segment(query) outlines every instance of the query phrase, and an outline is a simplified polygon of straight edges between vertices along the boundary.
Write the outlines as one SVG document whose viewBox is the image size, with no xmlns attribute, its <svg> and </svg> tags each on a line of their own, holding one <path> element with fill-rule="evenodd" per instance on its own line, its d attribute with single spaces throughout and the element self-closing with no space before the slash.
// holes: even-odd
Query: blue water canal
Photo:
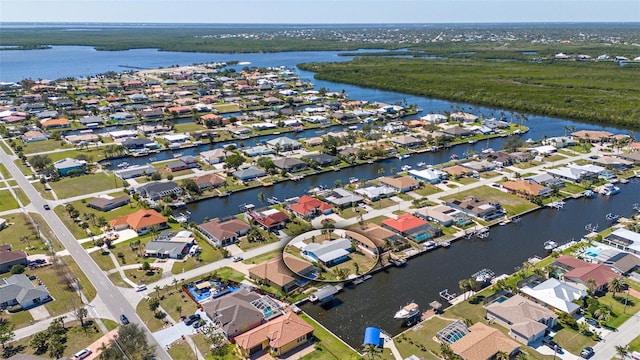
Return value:
<svg viewBox="0 0 640 360">
<path fill-rule="evenodd" d="M 544 253 L 542 244 L 549 238 L 561 243 L 583 236 L 585 224 L 599 224 L 601 230 L 608 225 L 604 215 L 611 212 L 625 217 L 631 213 L 633 204 L 640 202 L 640 183 L 634 181 L 621 186 L 623 192 L 610 198 L 598 196 L 592 199 L 569 200 L 562 210 L 542 209 L 523 217 L 521 223 L 492 228 L 488 238 L 461 240 L 447 249 L 439 249 L 411 260 L 407 267 L 378 273 L 370 280 L 353 289 L 348 288 L 337 297 L 336 306 L 328 310 L 312 304 L 303 305 L 303 309 L 354 347 L 359 347 L 366 326 L 378 326 L 392 335 L 401 330 L 399 323 L 393 319 L 394 312 L 408 302 L 415 301 L 426 311 L 428 302 L 438 299 L 438 291 L 447 288 L 452 292 L 458 292 L 458 281 L 483 268 L 489 268 L 498 274 L 511 272 L 530 257 Z M 153 49 L 105 52 L 99 52 L 89 47 L 57 46 L 51 49 L 23 51 L 5 50 L 0 52 L 0 81 L 18 81 L 24 78 L 44 78 L 81 77 L 111 71 L 121 72 L 133 68 L 149 68 L 207 62 L 248 61 L 253 66 L 284 66 L 294 69 L 298 63 L 320 61 L 345 61 L 351 58 L 338 56 L 338 52 L 300 52 L 261 54 L 223 54 L 160 52 Z M 392 159 L 314 176 L 307 176 L 303 180 L 240 192 L 226 198 L 216 198 L 189 205 L 193 221 L 199 222 L 206 218 L 228 216 L 237 213 L 241 204 L 258 202 L 258 193 L 263 192 L 267 198 L 275 196 L 280 199 L 297 196 L 318 185 L 332 186 L 337 179 L 347 182 L 350 177 L 365 179 L 377 177 L 381 166 L 388 175 L 392 167 L 399 169 L 405 164 L 414 166 L 419 162 L 434 164 L 447 161 L 453 152 L 462 158 L 469 148 L 477 152 L 487 147 L 499 149 L 504 139 L 499 138 L 490 141 L 457 146 L 445 151 L 415 155 L 407 159 Z M 313 82 L 317 88 L 324 87 L 332 91 L 346 91 L 352 99 L 398 103 L 417 104 L 425 113 L 448 111 L 455 107 L 461 107 L 468 111 L 489 116 L 499 116 L 502 110 L 412 96 L 403 94 L 323 81 L 314 80 L 312 73 L 299 71 L 300 76 Z M 527 125 L 532 130 L 523 137 L 538 140 L 545 136 L 563 136 L 566 125 L 580 129 L 606 130 L 618 134 L 627 130 L 541 116 L 529 116 Z M 203 147 L 179 150 L 184 155 L 197 155 L 199 151 L 210 149 L 209 145 Z M 306 137 L 318 136 L 314 129 L 288 136 Z M 172 158 L 171 151 L 153 155 L 155 161 Z M 246 146 L 278 136 L 274 135 L 244 141 Z M 150 158 L 129 158 L 125 160 L 132 164 L 149 162 Z M 213 147 L 225 146 L 221 142 Z M 506 111 L 507 119 L 512 115 Z"/>
</svg>

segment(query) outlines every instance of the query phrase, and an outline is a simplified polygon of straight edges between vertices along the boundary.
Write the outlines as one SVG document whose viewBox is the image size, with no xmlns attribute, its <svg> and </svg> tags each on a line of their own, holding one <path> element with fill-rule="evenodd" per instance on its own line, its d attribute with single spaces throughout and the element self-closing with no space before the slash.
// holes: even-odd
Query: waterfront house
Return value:
<svg viewBox="0 0 640 360">
<path fill-rule="evenodd" d="M 549 145 L 540 145 L 542 146 L 532 147 L 527 150 L 528 151 L 538 156 L 548 156 L 556 152 L 557 152 L 557 148 L 553 146 Z"/>
<path fill-rule="evenodd" d="M 23 143 L 27 143 L 41 141 L 47 140 L 48 138 L 43 132 L 36 130 L 29 130 L 20 136 Z"/>
<path fill-rule="evenodd" d="M 411 214 L 406 213 L 404 214 L 398 215 L 396 219 L 391 218 L 382 221 L 382 226 L 391 230 L 403 236 L 409 237 L 419 243 L 442 235 L 442 230 Z"/>
<path fill-rule="evenodd" d="M 154 144 L 159 145 L 152 140 L 148 138 L 130 138 L 126 139 L 121 142 L 121 145 L 125 147 L 129 150 L 138 150 L 147 148 L 152 144 Z"/>
<path fill-rule="evenodd" d="M 134 120 L 136 116 L 132 114 L 127 112 L 117 112 L 110 115 L 108 116 L 109 120 L 118 121 Z"/>
<path fill-rule="evenodd" d="M 325 202 L 318 199 L 305 194 L 298 199 L 296 203 L 290 205 L 289 208 L 292 212 L 304 218 L 312 218 L 318 215 L 325 214 L 329 214 L 333 211 L 333 207 Z"/>
<path fill-rule="evenodd" d="M 167 172 L 171 172 L 171 173 L 188 169 L 187 164 L 180 160 L 176 160 L 178 161 L 173 161 L 168 163 L 165 165 L 165 169 Z"/>
<path fill-rule="evenodd" d="M 128 204 L 130 200 L 129 196 L 125 195 L 114 197 L 106 195 L 96 197 L 87 202 L 87 206 L 104 212 L 109 211 Z"/>
<path fill-rule="evenodd" d="M 295 274 L 302 274 L 300 275 L 310 274 L 315 268 L 312 264 L 297 257 L 293 256 L 288 257 L 287 263 L 284 262 L 281 253 L 274 258 L 249 268 L 249 278 L 259 285 L 271 286 L 286 293 L 288 293 L 298 288 L 302 280 Z M 300 270 L 300 273 L 292 271 L 289 267 L 295 261 L 298 266 L 296 270 Z"/>
<path fill-rule="evenodd" d="M 335 188 L 326 190 L 319 193 L 327 202 L 339 208 L 344 208 L 352 206 L 355 206 L 356 203 L 361 202 L 364 198 L 359 195 L 349 191 L 342 188 Z"/>
<path fill-rule="evenodd" d="M 135 166 L 119 170 L 114 171 L 115 175 L 119 177 L 124 180 L 141 176 L 148 176 L 156 173 L 156 169 L 151 165 L 142 165 L 138 166 Z"/>
<path fill-rule="evenodd" d="M 403 135 L 405 136 L 398 136 L 391 139 L 392 143 L 396 145 L 402 147 L 406 149 L 412 149 L 416 148 L 421 147 L 424 145 L 424 141 L 420 139 L 413 136 L 407 135 Z"/>
<path fill-rule="evenodd" d="M 0 248 L 0 273 L 9 272 L 14 265 L 22 265 L 26 267 L 28 264 L 27 255 L 24 251 L 20 250 L 11 250 L 11 245 L 2 245 Z"/>
<path fill-rule="evenodd" d="M 161 138 L 172 144 L 182 144 L 187 142 L 191 139 L 188 135 L 180 134 L 169 134 L 161 136 L 163 137 Z"/>
<path fill-rule="evenodd" d="M 322 154 L 316 154 L 306 155 L 302 158 L 306 158 L 310 160 L 310 162 L 314 163 L 314 162 L 323 167 L 336 165 L 336 164 L 340 163 L 340 159 L 334 156 L 326 154 L 320 153 Z"/>
<path fill-rule="evenodd" d="M 321 137 L 314 137 L 304 140 L 305 145 L 309 146 L 307 147 L 312 147 L 321 145 L 323 142 L 323 138 Z"/>
<path fill-rule="evenodd" d="M 56 118 L 52 119 L 49 119 L 41 121 L 41 124 L 43 128 L 48 129 L 61 128 L 65 128 L 70 127 L 70 123 L 68 119 L 62 118 Z"/>
<path fill-rule="evenodd" d="M 331 267 L 348 260 L 349 259 L 349 255 L 353 250 L 351 240 L 347 238 L 341 238 L 333 240 L 326 240 L 319 243 L 318 242 L 314 242 L 307 244 L 301 250 L 301 254 L 307 259 L 312 262 L 317 262 L 322 264 L 327 267 Z"/>
<path fill-rule="evenodd" d="M 144 184 L 136 189 L 140 196 L 153 200 L 159 200 L 167 196 L 172 196 L 181 195 L 183 192 L 182 188 L 176 183 L 172 181 L 161 182 L 159 181 L 155 181 Z"/>
<path fill-rule="evenodd" d="M 395 177 L 383 177 L 379 179 L 380 183 L 388 186 L 395 190 L 395 191 L 403 193 L 411 191 L 417 189 L 420 185 L 419 181 L 410 177 L 402 176 Z"/>
<path fill-rule="evenodd" d="M 519 343 L 509 338 L 498 329 L 488 326 L 481 322 L 477 322 L 468 328 L 469 332 L 461 338 L 450 345 L 451 350 L 464 360 L 486 360 L 493 359 L 497 353 L 502 352 L 508 354 L 510 358 L 519 352 Z"/>
<path fill-rule="evenodd" d="M 594 143 L 608 142 L 613 135 L 613 133 L 607 131 L 593 130 L 582 130 L 571 133 L 571 136 L 581 141 L 585 141 L 589 142 Z"/>
<path fill-rule="evenodd" d="M 504 211 L 499 203 L 493 203 L 485 200 L 481 200 L 475 197 L 471 196 L 461 200 L 455 199 L 449 200 L 445 202 L 446 205 L 466 213 L 471 216 L 480 218 L 486 221 L 489 221 L 495 219 L 504 215 Z"/>
<path fill-rule="evenodd" d="M 111 138 L 115 140 L 124 140 L 130 138 L 135 138 L 139 135 L 137 130 L 117 130 L 115 131 L 111 131 L 108 133 Z"/>
<path fill-rule="evenodd" d="M 231 218 L 224 220 L 222 220 L 215 218 L 198 225 L 198 229 L 209 241 L 214 243 L 217 246 L 226 246 L 235 243 L 238 239 L 238 237 L 246 235 L 251 227 L 248 224 L 237 218 Z"/>
<path fill-rule="evenodd" d="M 447 175 L 452 177 L 457 178 L 470 174 L 474 173 L 475 171 L 459 165 L 454 165 L 452 166 L 443 168 L 442 171 L 447 174 Z"/>
<path fill-rule="evenodd" d="M 560 188 L 566 186 L 565 182 L 563 180 L 556 178 L 551 175 L 546 173 L 535 175 L 525 178 L 525 180 L 531 181 L 540 185 L 547 187 L 555 187 Z"/>
<path fill-rule="evenodd" d="M 313 334 L 314 328 L 293 312 L 290 312 L 286 314 L 235 337 L 235 342 L 238 350 L 243 357 L 250 358 L 252 354 L 262 351 L 265 351 L 275 356 L 280 356 L 300 346 L 305 345 L 313 338 Z"/>
<path fill-rule="evenodd" d="M 580 165 L 571 163 L 563 167 L 547 169 L 547 173 L 557 178 L 558 178 L 575 182 L 579 182 L 587 180 L 597 179 L 606 169 L 600 166 L 594 165 Z"/>
<path fill-rule="evenodd" d="M 497 167 L 504 167 L 509 166 L 513 164 L 513 159 L 510 154 L 498 151 L 497 153 L 496 151 L 480 155 L 481 159 L 494 163 Z"/>
<path fill-rule="evenodd" d="M 259 168 L 251 166 L 248 166 L 250 167 L 242 168 L 232 173 L 233 177 L 237 178 L 239 180 L 245 181 L 253 179 L 267 175 L 265 171 Z"/>
<path fill-rule="evenodd" d="M 529 180 L 518 179 L 511 181 L 507 181 L 501 184 L 503 188 L 512 193 L 520 195 L 521 194 L 527 196 L 536 196 L 544 198 L 552 195 L 553 191 L 551 188 L 544 186 Z"/>
<path fill-rule="evenodd" d="M 226 337 L 231 340 L 237 336 L 258 326 L 264 322 L 265 314 L 253 305 L 255 303 L 261 299 L 260 295 L 246 288 L 240 290 L 207 302 L 202 304 L 203 309 L 206 314 L 223 332 Z"/>
<path fill-rule="evenodd" d="M 475 172 L 481 172 L 490 171 L 494 169 L 495 169 L 496 165 L 492 162 L 491 162 L 484 160 L 479 161 L 473 160 L 465 162 L 461 164 L 461 166 L 465 167 Z"/>
<path fill-rule="evenodd" d="M 452 127 L 445 128 L 442 132 L 446 135 L 454 137 L 467 137 L 472 135 L 472 131 L 467 128 L 466 128 L 459 126 L 450 126 Z"/>
<path fill-rule="evenodd" d="M 280 151 L 287 151 L 299 149 L 302 145 L 297 141 L 292 139 L 285 136 L 280 137 L 269 140 L 266 142 L 270 147 L 274 149 L 279 148 Z"/>
<path fill-rule="evenodd" d="M 215 174 L 207 174 L 194 178 L 194 180 L 200 190 L 205 190 L 217 187 L 222 185 L 226 183 L 225 179 Z"/>
<path fill-rule="evenodd" d="M 57 161 L 53 163 L 54 167 L 61 176 L 80 174 L 86 172 L 87 168 L 87 163 L 85 160 L 81 160 L 70 158 L 66 158 Z"/>
<path fill-rule="evenodd" d="M 77 146 L 90 143 L 95 143 L 100 142 L 100 138 L 98 135 L 91 133 L 81 133 L 83 134 L 75 135 L 69 135 L 64 137 L 65 140 L 71 144 L 76 144 Z"/>
<path fill-rule="evenodd" d="M 266 230 L 271 231 L 276 231 L 284 227 L 289 220 L 288 215 L 276 209 L 267 208 L 266 210 L 258 211 L 259 210 L 252 211 L 248 211 L 245 215 L 246 219 L 251 222 L 254 222 L 261 226 Z"/>
<path fill-rule="evenodd" d="M 251 147 L 247 147 L 240 149 L 245 155 L 250 157 L 263 156 L 275 154 L 274 150 L 266 146 L 262 145 L 258 145 Z"/>
<path fill-rule="evenodd" d="M 444 114 L 440 114 L 431 113 L 424 116 L 420 117 L 420 120 L 428 122 L 435 124 L 438 124 L 447 122 L 447 118 Z"/>
<path fill-rule="evenodd" d="M 555 278 L 551 278 L 533 287 L 527 286 L 520 289 L 521 292 L 535 301 L 546 305 L 552 309 L 574 315 L 581 307 L 576 303 L 587 295 L 585 291 L 562 282 Z"/>
<path fill-rule="evenodd" d="M 41 284 L 42 285 L 35 286 L 31 280 L 24 274 L 15 274 L 7 278 L 0 279 L 0 309 L 5 310 L 7 307 L 19 305 L 23 309 L 29 309 L 52 300 L 52 299 L 46 286 Z"/>
<path fill-rule="evenodd" d="M 369 223 L 364 227 L 352 227 L 351 230 L 362 234 L 374 244 L 377 249 L 373 251 L 377 254 L 381 254 L 387 246 L 391 247 L 396 246 L 403 246 L 408 243 L 405 238 L 390 230 L 373 223 Z"/>
<path fill-rule="evenodd" d="M 604 291 L 606 291 L 608 282 L 613 278 L 620 278 L 622 277 L 606 265 L 590 263 L 575 258 L 567 255 L 562 255 L 556 259 L 552 266 L 562 271 L 564 273 L 560 276 L 560 280 L 567 282 L 581 289 L 591 289 L 594 293 Z M 594 284 L 590 284 L 593 279 Z"/>
<path fill-rule="evenodd" d="M 163 259 L 167 258 L 174 259 L 183 259 L 188 254 L 190 249 L 195 244 L 195 239 L 190 231 L 184 231 L 174 232 L 167 231 L 163 232 L 145 246 L 144 255 L 146 257 L 151 257 Z"/>
<path fill-rule="evenodd" d="M 111 220 L 109 224 L 117 231 L 127 229 L 131 229 L 137 232 L 138 235 L 146 234 L 154 228 L 159 230 L 167 228 L 167 219 L 156 211 L 152 209 L 148 210 L 142 209 L 134 213 Z"/>
<path fill-rule="evenodd" d="M 624 276 L 628 276 L 633 272 L 638 270 L 640 267 L 640 257 L 631 253 L 621 252 L 612 249 L 609 251 L 602 251 L 595 259 L 597 262 L 606 264 L 618 273 Z"/>
<path fill-rule="evenodd" d="M 637 255 L 640 255 L 640 233 L 623 228 L 618 228 L 610 234 L 603 239 L 603 242 L 622 250 L 630 252 Z"/>
<path fill-rule="evenodd" d="M 456 121 L 464 123 L 468 123 L 475 122 L 479 117 L 473 114 L 464 112 L 453 112 L 455 113 L 451 113 L 449 117 L 450 121 Z"/>
<path fill-rule="evenodd" d="M 354 191 L 356 193 L 363 196 L 371 201 L 375 201 L 388 196 L 396 194 L 396 190 L 386 185 L 382 186 L 370 185 L 372 186 L 360 187 Z"/>
<path fill-rule="evenodd" d="M 284 157 L 274 160 L 273 159 L 273 163 L 278 169 L 290 172 L 297 172 L 305 170 L 309 166 L 304 162 L 295 158 Z"/>
<path fill-rule="evenodd" d="M 409 175 L 417 180 L 432 184 L 437 184 L 446 178 L 446 173 L 432 167 L 428 167 L 424 169 L 413 170 L 409 170 Z"/>
<path fill-rule="evenodd" d="M 485 318 L 490 322 L 495 322 L 508 329 L 510 336 L 523 343 L 529 345 L 540 339 L 545 335 L 546 331 L 551 329 L 557 324 L 558 316 L 555 312 L 530 300 L 520 295 L 515 295 L 502 301 L 495 301 L 485 307 L 486 313 Z"/>
<path fill-rule="evenodd" d="M 440 225 L 447 227 L 453 225 L 455 220 L 454 215 L 461 212 L 457 210 L 445 205 L 437 205 L 435 206 L 428 206 L 417 209 L 414 213 L 414 215 L 420 218 L 438 223 Z"/>
<path fill-rule="evenodd" d="M 224 161 L 226 158 L 226 152 L 227 151 L 222 148 L 217 148 L 212 150 L 206 151 L 200 153 L 200 158 L 206 163 L 210 165 L 217 164 Z"/>
</svg>

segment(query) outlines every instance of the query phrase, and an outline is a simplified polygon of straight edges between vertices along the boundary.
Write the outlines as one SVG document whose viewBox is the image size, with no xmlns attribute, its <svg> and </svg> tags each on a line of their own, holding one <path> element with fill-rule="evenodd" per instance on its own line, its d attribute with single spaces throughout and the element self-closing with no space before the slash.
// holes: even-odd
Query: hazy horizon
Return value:
<svg viewBox="0 0 640 360">
<path fill-rule="evenodd" d="M 260 25 L 275 24 L 310 25 L 333 24 L 432 24 L 539 23 L 632 23 L 640 21 L 640 1 L 636 0 L 417 0 L 269 0 L 186 0 L 182 1 L 160 0 L 3 0 L 0 4 L 0 23 L 102 23 L 147 24 L 250 24 Z"/>
</svg>

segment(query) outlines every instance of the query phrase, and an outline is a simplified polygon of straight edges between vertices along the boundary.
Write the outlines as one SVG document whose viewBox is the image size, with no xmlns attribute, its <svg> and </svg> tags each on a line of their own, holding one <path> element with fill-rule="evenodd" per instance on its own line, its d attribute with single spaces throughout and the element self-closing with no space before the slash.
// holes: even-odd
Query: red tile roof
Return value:
<svg viewBox="0 0 640 360">
<path fill-rule="evenodd" d="M 321 213 L 333 208 L 329 204 L 308 195 L 303 195 L 298 201 L 297 203 L 290 206 L 290 209 L 295 212 L 304 216 L 312 214 L 317 208 Z"/>
<path fill-rule="evenodd" d="M 132 214 L 123 216 L 115 219 L 110 222 L 111 226 L 116 226 L 121 225 L 126 223 L 131 229 L 136 230 L 142 229 L 148 227 L 155 225 L 159 225 L 167 222 L 167 219 L 160 214 L 154 210 L 144 210 L 142 209 Z"/>
<path fill-rule="evenodd" d="M 606 265 L 589 263 L 566 255 L 564 255 L 557 258 L 556 262 L 561 263 L 573 269 L 564 274 L 565 278 L 575 278 L 579 279 L 586 284 L 591 279 L 595 280 L 596 287 L 606 286 L 611 278 L 620 278 L 622 277 Z"/>
<path fill-rule="evenodd" d="M 265 341 L 268 341 L 271 348 L 276 349 L 293 342 L 300 338 L 312 333 L 315 329 L 294 313 L 290 312 L 242 334 L 235 337 L 236 344 L 247 351 L 260 344 Z"/>
<path fill-rule="evenodd" d="M 427 224 L 427 222 L 410 214 L 406 213 L 398 216 L 397 219 L 388 219 L 383 221 L 382 224 L 395 230 L 399 232 L 404 233 L 412 229 L 414 229 Z"/>
</svg>

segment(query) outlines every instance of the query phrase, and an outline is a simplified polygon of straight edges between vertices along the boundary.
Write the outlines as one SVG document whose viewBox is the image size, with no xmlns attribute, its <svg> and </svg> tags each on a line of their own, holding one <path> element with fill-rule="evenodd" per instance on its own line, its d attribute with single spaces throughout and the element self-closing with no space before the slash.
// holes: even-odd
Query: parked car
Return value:
<svg viewBox="0 0 640 360">
<path fill-rule="evenodd" d="M 198 314 L 194 314 L 185 319 L 185 324 L 188 326 L 190 326 L 196 322 L 200 320 L 200 315 Z"/>
<path fill-rule="evenodd" d="M 45 210 L 50 210 L 50 206 L 48 204 L 44 204 L 44 206 L 43 206 Z"/>
<path fill-rule="evenodd" d="M 125 314 L 121 314 L 120 317 L 121 322 L 124 326 L 125 325 L 129 324 L 129 320 Z"/>
<path fill-rule="evenodd" d="M 562 353 L 562 349 L 553 339 L 544 337 L 542 340 L 542 343 L 552 349 L 556 349 L 554 350 L 558 353 Z"/>
<path fill-rule="evenodd" d="M 600 325 L 598 321 L 592 318 L 585 318 L 585 322 L 590 325 L 594 326 L 596 328 L 600 328 Z"/>
<path fill-rule="evenodd" d="M 92 351 L 86 348 L 77 352 L 73 355 L 73 359 L 75 360 L 79 360 L 84 359 L 90 355 L 91 353 L 92 355 Z"/>
<path fill-rule="evenodd" d="M 594 351 L 592 347 L 586 347 L 581 351 L 580 356 L 582 358 L 587 359 L 594 355 Z"/>
<path fill-rule="evenodd" d="M 243 258 L 239 256 L 235 256 L 232 258 L 233 262 L 238 262 L 243 260 Z"/>
<path fill-rule="evenodd" d="M 136 291 L 139 292 L 147 290 L 147 286 L 145 285 L 139 285 L 138 287 L 137 285 Z"/>
</svg>

